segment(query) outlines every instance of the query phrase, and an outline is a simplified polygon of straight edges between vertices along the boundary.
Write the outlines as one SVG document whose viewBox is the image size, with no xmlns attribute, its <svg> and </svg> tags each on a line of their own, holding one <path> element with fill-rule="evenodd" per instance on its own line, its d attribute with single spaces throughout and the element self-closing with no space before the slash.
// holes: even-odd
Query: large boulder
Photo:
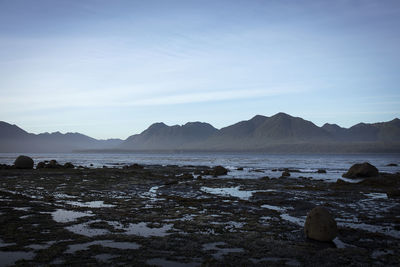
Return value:
<svg viewBox="0 0 400 267">
<path fill-rule="evenodd" d="M 319 206 L 311 210 L 307 216 L 304 228 L 305 234 L 307 238 L 313 239 L 318 241 L 329 242 L 333 240 L 337 235 L 337 225 L 335 220 L 328 210 L 326 208 Z"/>
<path fill-rule="evenodd" d="M 27 156 L 21 155 L 19 156 L 18 156 L 14 163 L 15 168 L 20 169 L 33 169 L 34 163 L 33 159 Z"/>
<path fill-rule="evenodd" d="M 348 173 L 343 174 L 342 177 L 349 178 L 358 178 L 375 177 L 379 175 L 379 172 L 377 168 L 369 163 L 365 162 L 363 163 L 354 164 L 347 172 Z"/>
</svg>

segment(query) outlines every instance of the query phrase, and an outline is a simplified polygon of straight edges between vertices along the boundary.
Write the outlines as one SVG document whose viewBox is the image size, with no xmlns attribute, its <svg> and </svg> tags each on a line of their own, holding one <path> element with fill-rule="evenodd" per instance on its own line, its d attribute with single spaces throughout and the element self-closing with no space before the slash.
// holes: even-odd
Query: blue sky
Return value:
<svg viewBox="0 0 400 267">
<path fill-rule="evenodd" d="M 206 121 L 219 128 L 250 118 L 257 114 L 269 116 L 279 112 L 284 112 L 310 120 L 320 126 L 325 122 L 336 123 L 346 128 L 359 122 L 387 121 L 400 116 L 400 1 L 362 0 L 312 1 L 263 1 L 259 0 L 203 1 L 155 1 L 57 0 L 0 0 L 0 120 L 15 124 L 30 132 L 80 132 L 96 138 L 125 138 L 132 134 L 141 132 L 153 123 L 162 121 L 168 124 L 183 124 L 189 121 Z"/>
</svg>

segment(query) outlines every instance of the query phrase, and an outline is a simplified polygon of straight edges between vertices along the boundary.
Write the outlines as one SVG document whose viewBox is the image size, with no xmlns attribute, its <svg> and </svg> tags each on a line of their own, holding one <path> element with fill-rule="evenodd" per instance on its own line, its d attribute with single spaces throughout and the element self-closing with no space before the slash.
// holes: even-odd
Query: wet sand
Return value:
<svg viewBox="0 0 400 267">
<path fill-rule="evenodd" d="M 0 265 L 20 264 L 25 265 L 111 265 L 208 266 L 282 266 L 335 266 L 342 265 L 365 266 L 373 265 L 398 266 L 400 259 L 400 198 L 387 198 L 386 191 L 400 185 L 400 175 L 382 175 L 379 179 L 353 183 L 333 183 L 305 178 L 276 177 L 253 179 L 225 178 L 207 176 L 208 167 L 192 166 L 185 167 L 146 165 L 144 169 L 52 169 L 30 170 L 0 170 Z M 324 243 L 305 239 L 303 227 L 307 213 L 318 204 L 329 208 L 338 223 L 339 235 L 332 243 Z"/>
</svg>

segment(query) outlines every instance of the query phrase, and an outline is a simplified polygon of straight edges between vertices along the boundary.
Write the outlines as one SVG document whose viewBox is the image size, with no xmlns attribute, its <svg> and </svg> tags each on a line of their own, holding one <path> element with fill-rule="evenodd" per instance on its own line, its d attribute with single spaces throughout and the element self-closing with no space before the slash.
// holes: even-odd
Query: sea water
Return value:
<svg viewBox="0 0 400 267">
<path fill-rule="evenodd" d="M 291 172 L 291 177 L 295 178 L 300 176 L 331 181 L 335 181 L 355 163 L 369 162 L 378 168 L 380 172 L 386 172 L 391 173 L 400 172 L 400 154 L 277 154 L 255 153 L 212 153 L 208 152 L 188 153 L 180 153 L 56 153 L 52 154 L 44 153 L 37 154 L 27 153 L 25 155 L 32 157 L 35 163 L 42 161 L 55 159 L 60 163 L 70 162 L 77 166 L 83 166 L 95 168 L 104 166 L 111 167 L 122 168 L 122 166 L 135 163 L 157 165 L 174 165 L 183 166 L 188 165 L 201 166 L 212 166 L 221 165 L 231 170 L 226 177 L 229 178 L 235 177 L 240 178 L 258 178 L 266 176 L 273 177 L 279 177 L 282 171 L 273 171 L 285 168 L 297 170 L 300 172 Z M 0 153 L 0 164 L 12 164 L 16 158 L 21 153 Z M 316 173 L 318 169 L 324 169 L 327 173 Z M 390 162 L 399 165 L 393 167 L 387 166 Z M 240 166 L 244 170 L 237 170 Z"/>
</svg>

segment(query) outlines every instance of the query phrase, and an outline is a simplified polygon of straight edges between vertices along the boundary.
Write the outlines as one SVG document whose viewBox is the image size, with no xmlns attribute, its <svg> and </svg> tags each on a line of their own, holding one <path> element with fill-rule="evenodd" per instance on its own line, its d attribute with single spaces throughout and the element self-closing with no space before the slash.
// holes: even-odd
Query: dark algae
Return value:
<svg viewBox="0 0 400 267">
<path fill-rule="evenodd" d="M 0 256 L 2 265 L 37 266 L 63 265 L 70 266 L 122 265 L 135 266 L 155 265 L 168 266 L 344 266 L 398 266 L 400 251 L 400 203 L 397 197 L 387 197 L 386 193 L 400 187 L 399 174 L 382 174 L 378 177 L 363 181 L 330 183 L 306 178 L 280 177 L 280 172 L 276 172 L 276 177 L 248 179 L 216 177 L 216 168 L 201 166 L 189 166 L 131 165 L 126 168 L 74 168 L 0 169 Z M 337 222 L 337 237 L 331 242 L 320 242 L 307 238 L 304 233 L 304 225 L 308 212 L 318 206 L 325 206 Z M 218 176 L 226 172 L 218 167 Z"/>
</svg>

